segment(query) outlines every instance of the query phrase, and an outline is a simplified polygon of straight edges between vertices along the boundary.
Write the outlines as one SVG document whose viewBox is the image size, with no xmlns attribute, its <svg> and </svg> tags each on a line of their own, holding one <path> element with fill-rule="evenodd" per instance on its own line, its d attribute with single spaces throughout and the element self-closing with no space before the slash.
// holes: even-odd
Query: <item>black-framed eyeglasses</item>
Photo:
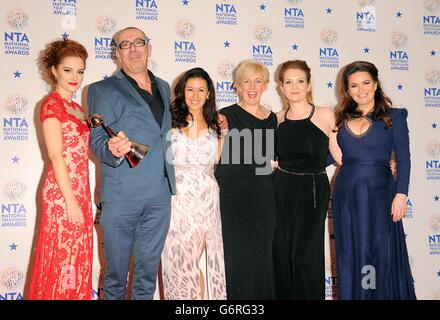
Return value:
<svg viewBox="0 0 440 320">
<path fill-rule="evenodd" d="M 131 42 L 127 40 L 122 41 L 118 46 L 120 49 L 125 50 L 130 48 L 132 44 L 135 47 L 140 47 L 145 46 L 148 42 L 143 39 L 139 38 L 137 39 L 136 39 L 132 42 Z"/>
</svg>

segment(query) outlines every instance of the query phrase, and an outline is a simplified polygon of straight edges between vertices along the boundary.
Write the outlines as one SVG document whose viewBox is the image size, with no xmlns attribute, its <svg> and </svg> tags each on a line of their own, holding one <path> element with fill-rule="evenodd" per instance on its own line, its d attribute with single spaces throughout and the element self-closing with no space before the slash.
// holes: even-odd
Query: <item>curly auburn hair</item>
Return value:
<svg viewBox="0 0 440 320">
<path fill-rule="evenodd" d="M 66 39 L 64 40 L 57 40 L 52 42 L 47 45 L 46 49 L 42 51 L 39 60 L 40 67 L 44 78 L 52 85 L 56 84 L 56 79 L 52 72 L 52 67 L 57 67 L 65 57 L 78 57 L 82 59 L 85 65 L 88 54 L 84 46 L 81 44 L 73 40 Z"/>
</svg>

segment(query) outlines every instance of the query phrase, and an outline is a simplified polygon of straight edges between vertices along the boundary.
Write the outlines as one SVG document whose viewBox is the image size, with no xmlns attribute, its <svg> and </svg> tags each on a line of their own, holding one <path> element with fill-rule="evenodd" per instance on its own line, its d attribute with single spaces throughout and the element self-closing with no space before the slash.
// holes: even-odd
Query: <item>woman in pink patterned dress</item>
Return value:
<svg viewBox="0 0 440 320">
<path fill-rule="evenodd" d="M 175 99 L 171 106 L 172 120 L 172 152 L 176 178 L 177 193 L 172 197 L 170 226 L 162 255 L 163 282 L 165 299 L 178 300 L 217 300 L 226 299 L 223 247 L 219 201 L 219 188 L 214 175 L 214 167 L 218 160 L 221 153 L 221 136 L 217 116 L 214 87 L 211 78 L 202 68 L 194 68 L 184 73 L 175 87 Z M 201 267 L 205 265 L 201 260 L 202 252 L 206 252 L 206 273 Z"/>
<path fill-rule="evenodd" d="M 72 100 L 73 93 L 79 88 L 83 80 L 87 53 L 83 45 L 71 40 L 61 40 L 50 43 L 41 56 L 41 63 L 44 74 L 55 89 L 42 101 L 40 117 L 49 163 L 41 196 L 42 206 L 41 222 L 36 255 L 29 295 L 29 299 L 62 300 L 91 299 L 92 287 L 92 256 L 93 224 L 88 166 L 89 156 L 89 132 L 83 108 Z"/>
</svg>

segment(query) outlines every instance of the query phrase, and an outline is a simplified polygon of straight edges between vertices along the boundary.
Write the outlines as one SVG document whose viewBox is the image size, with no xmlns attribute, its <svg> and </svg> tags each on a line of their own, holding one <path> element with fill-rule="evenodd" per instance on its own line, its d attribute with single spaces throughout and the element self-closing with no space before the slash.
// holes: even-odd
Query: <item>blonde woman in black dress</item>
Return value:
<svg viewBox="0 0 440 320">
<path fill-rule="evenodd" d="M 234 84 L 240 97 L 238 103 L 222 109 L 220 112 L 227 117 L 229 132 L 225 139 L 221 160 L 216 172 L 216 176 L 220 187 L 220 203 L 224 249 L 227 295 L 227 299 L 274 299 L 274 294 L 272 248 L 276 219 L 276 208 L 275 197 L 272 180 L 272 171 L 270 162 L 273 158 L 274 150 L 274 131 L 277 124 L 276 115 L 261 105 L 260 100 L 262 95 L 268 84 L 269 73 L 266 67 L 252 60 L 247 60 L 240 63 L 234 73 Z"/>
</svg>

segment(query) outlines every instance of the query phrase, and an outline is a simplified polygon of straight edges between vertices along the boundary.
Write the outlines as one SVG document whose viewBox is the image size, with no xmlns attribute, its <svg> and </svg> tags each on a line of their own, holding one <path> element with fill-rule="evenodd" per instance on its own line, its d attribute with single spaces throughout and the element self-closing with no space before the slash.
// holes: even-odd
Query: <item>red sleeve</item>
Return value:
<svg viewBox="0 0 440 320">
<path fill-rule="evenodd" d="M 50 96 L 44 100 L 41 107 L 40 114 L 40 120 L 42 124 L 46 119 L 51 118 L 56 118 L 61 122 L 65 121 L 65 112 L 64 107 L 62 102 L 57 99 L 53 97 Z"/>
</svg>

